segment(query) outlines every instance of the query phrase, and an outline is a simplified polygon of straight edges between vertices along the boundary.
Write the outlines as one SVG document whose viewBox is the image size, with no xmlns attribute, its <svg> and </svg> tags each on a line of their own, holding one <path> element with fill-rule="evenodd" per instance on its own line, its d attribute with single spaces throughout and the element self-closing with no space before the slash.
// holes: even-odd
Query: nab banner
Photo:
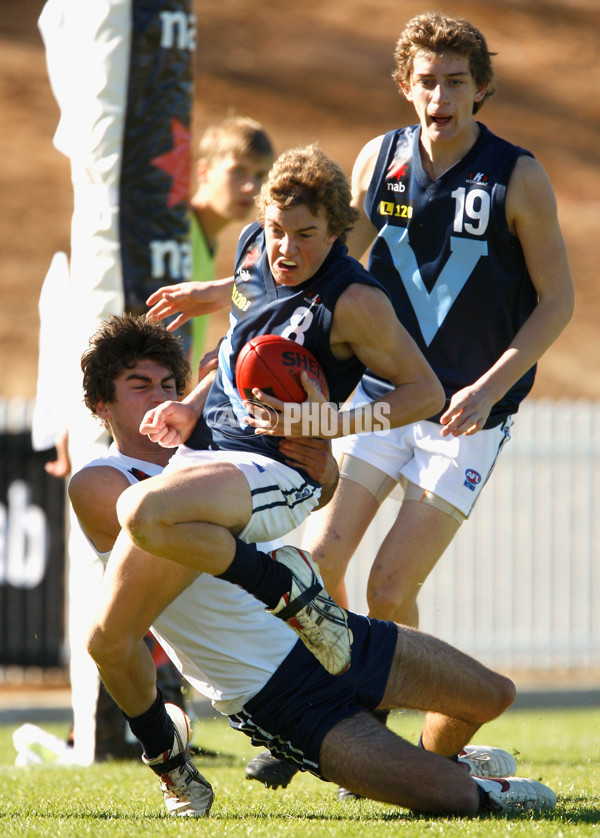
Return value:
<svg viewBox="0 0 600 838">
<path fill-rule="evenodd" d="M 54 455 L 53 451 L 33 452 L 30 430 L 15 433 L 0 431 L 0 666 L 50 667 L 63 665 L 62 654 L 64 631 L 64 609 L 65 481 L 46 475 L 43 464 Z"/>
<path fill-rule="evenodd" d="M 122 152 L 120 193 L 120 236 L 126 310 L 145 314 L 147 297 L 161 286 L 191 279 L 192 269 L 188 208 L 190 177 L 190 131 L 193 82 L 192 57 L 195 49 L 196 27 L 191 0 L 137 0 L 133 4 L 133 20 L 124 140 Z"/>
</svg>

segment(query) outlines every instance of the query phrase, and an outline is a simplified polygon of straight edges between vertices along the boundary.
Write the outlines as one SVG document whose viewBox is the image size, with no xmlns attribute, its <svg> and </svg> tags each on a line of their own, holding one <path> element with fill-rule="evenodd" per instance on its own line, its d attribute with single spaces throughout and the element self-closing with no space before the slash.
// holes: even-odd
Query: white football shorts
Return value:
<svg viewBox="0 0 600 838">
<path fill-rule="evenodd" d="M 284 464 L 258 453 L 220 450 L 216 451 L 196 450 L 181 444 L 165 468 L 165 472 L 184 468 L 193 462 L 228 461 L 235 465 L 246 476 L 252 496 L 253 511 L 247 526 L 236 536 L 248 543 L 271 542 L 298 527 L 320 502 L 321 488 L 308 481 L 296 470 Z"/>
<path fill-rule="evenodd" d="M 333 440 L 333 453 L 339 461 L 343 453 L 359 459 L 378 469 L 398 484 L 403 478 L 449 503 L 468 517 L 482 489 L 489 477 L 505 442 L 509 440 L 512 418 L 508 417 L 504 423 L 495 428 L 480 431 L 470 436 L 441 436 L 442 426 L 435 422 L 421 421 L 386 431 L 361 433 Z M 370 401 L 359 384 L 350 406 Z"/>
</svg>

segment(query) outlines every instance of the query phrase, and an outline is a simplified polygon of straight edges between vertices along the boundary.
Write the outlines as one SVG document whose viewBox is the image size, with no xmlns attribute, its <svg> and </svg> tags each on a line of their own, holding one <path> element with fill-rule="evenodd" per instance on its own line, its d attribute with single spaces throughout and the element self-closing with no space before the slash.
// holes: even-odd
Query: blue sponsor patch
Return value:
<svg viewBox="0 0 600 838">
<path fill-rule="evenodd" d="M 312 493 L 310 488 L 306 487 L 304 489 L 296 491 L 295 496 L 296 500 L 299 501 L 308 498 Z"/>
<path fill-rule="evenodd" d="M 481 481 L 481 475 L 476 471 L 472 469 L 467 469 L 465 472 L 465 477 L 464 486 L 474 492 L 476 487 Z"/>
</svg>

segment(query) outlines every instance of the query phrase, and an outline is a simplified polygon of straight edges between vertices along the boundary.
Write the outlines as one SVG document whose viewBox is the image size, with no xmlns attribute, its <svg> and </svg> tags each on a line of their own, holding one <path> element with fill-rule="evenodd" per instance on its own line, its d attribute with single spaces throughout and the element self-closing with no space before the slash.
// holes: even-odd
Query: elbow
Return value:
<svg viewBox="0 0 600 838">
<path fill-rule="evenodd" d="M 424 397 L 425 402 L 424 415 L 428 417 L 433 416 L 439 413 L 444 409 L 446 401 L 445 392 L 441 383 L 437 377 L 433 375 L 428 383 Z"/>
</svg>

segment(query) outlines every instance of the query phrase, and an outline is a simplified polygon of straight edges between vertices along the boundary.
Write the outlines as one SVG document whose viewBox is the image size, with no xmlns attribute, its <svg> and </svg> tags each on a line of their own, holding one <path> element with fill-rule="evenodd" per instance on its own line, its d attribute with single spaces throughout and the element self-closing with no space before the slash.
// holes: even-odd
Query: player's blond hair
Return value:
<svg viewBox="0 0 600 838">
<path fill-rule="evenodd" d="M 487 85 L 487 90 L 482 100 L 474 103 L 473 113 L 477 113 L 484 101 L 495 93 L 493 82 L 494 73 L 491 58 L 495 54 L 489 51 L 483 34 L 466 19 L 445 16 L 435 12 L 428 12 L 410 19 L 397 42 L 394 54 L 395 70 L 391 75 L 400 87 L 406 88 L 410 83 L 415 57 L 421 53 L 437 55 L 450 51 L 455 52 L 468 58 L 472 76 L 478 89 Z"/>
<path fill-rule="evenodd" d="M 304 147 L 293 148 L 285 152 L 277 158 L 256 200 L 259 220 L 264 221 L 266 207 L 272 205 L 285 209 L 305 204 L 315 217 L 322 212 L 327 220 L 329 233 L 337 235 L 343 241 L 356 222 L 359 212 L 350 205 L 351 193 L 347 177 L 339 165 L 331 159 L 315 143 Z"/>
<path fill-rule="evenodd" d="M 252 118 L 245 116 L 229 116 L 220 121 L 212 123 L 206 128 L 199 142 L 197 154 L 198 158 L 206 160 L 209 164 L 228 155 L 238 156 L 250 156 L 258 158 L 266 158 L 271 162 L 274 157 L 274 149 L 270 139 L 262 125 Z"/>
</svg>

